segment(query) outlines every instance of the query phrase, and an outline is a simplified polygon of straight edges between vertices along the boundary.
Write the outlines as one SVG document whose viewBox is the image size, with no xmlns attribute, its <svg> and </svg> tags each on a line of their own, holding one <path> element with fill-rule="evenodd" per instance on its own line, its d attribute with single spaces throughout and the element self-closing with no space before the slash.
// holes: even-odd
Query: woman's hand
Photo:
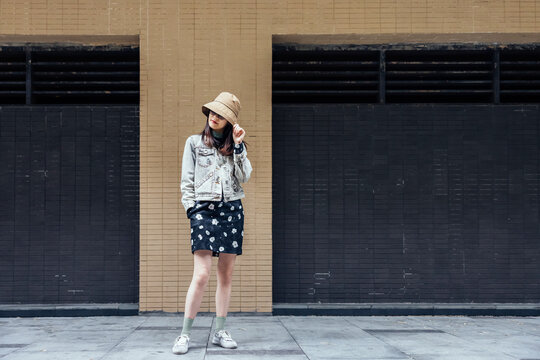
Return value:
<svg viewBox="0 0 540 360">
<path fill-rule="evenodd" d="M 233 127 L 233 139 L 236 144 L 240 144 L 243 140 L 245 135 L 245 130 L 242 128 L 237 124 L 236 123 Z"/>
</svg>

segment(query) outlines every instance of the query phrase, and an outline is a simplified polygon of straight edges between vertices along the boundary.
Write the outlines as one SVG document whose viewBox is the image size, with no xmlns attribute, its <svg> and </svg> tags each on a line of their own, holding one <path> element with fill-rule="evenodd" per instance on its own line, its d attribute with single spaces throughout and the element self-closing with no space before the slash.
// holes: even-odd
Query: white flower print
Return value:
<svg viewBox="0 0 540 360">
<path fill-rule="evenodd" d="M 212 219 L 212 224 L 214 225 L 218 225 L 218 223 L 219 223 L 217 219 Z"/>
<path fill-rule="evenodd" d="M 223 212 L 221 212 L 220 215 L 223 216 L 226 214 Z"/>
<path fill-rule="evenodd" d="M 196 207 L 196 208 L 200 208 L 202 205 L 201 204 L 197 204 Z"/>
<path fill-rule="evenodd" d="M 210 210 L 213 210 L 214 208 L 214 204 L 210 204 L 209 207 Z"/>
<path fill-rule="evenodd" d="M 203 229 L 204 227 L 205 226 L 201 225 L 200 224 L 199 229 Z"/>
<path fill-rule="evenodd" d="M 210 244 L 210 249 L 213 250 L 212 244 L 211 246 Z"/>
<path fill-rule="evenodd" d="M 231 206 L 230 210 L 233 211 L 234 210 L 234 206 Z"/>
<path fill-rule="evenodd" d="M 201 234 L 199 234 L 198 237 L 201 241 L 202 239 L 203 238 Z"/>
<path fill-rule="evenodd" d="M 242 207 L 243 206 L 239 205 L 239 209 L 242 209 Z"/>
<path fill-rule="evenodd" d="M 196 217 L 197 220 L 201 220 L 203 218 L 201 214 L 197 214 Z"/>
<path fill-rule="evenodd" d="M 238 219 L 241 219 L 241 214 L 238 214 Z"/>
<path fill-rule="evenodd" d="M 227 233 L 225 232 L 223 232 L 224 236 L 227 237 Z"/>
<path fill-rule="evenodd" d="M 193 245 L 193 239 L 191 239 L 191 245 Z"/>
<path fill-rule="evenodd" d="M 218 206 L 218 207 L 222 207 L 223 203 L 221 201 L 219 205 Z"/>
<path fill-rule="evenodd" d="M 215 237 L 211 237 L 209 238 L 210 242 L 214 242 L 215 241 Z"/>
<path fill-rule="evenodd" d="M 231 221 L 232 220 L 232 216 L 229 216 L 228 219 L 228 221 Z"/>
<path fill-rule="evenodd" d="M 210 235 L 210 232 L 207 230 L 205 231 L 207 235 Z"/>
<path fill-rule="evenodd" d="M 230 231 L 234 234 L 238 231 L 236 230 L 238 229 L 234 228 Z"/>
<path fill-rule="evenodd" d="M 243 236 L 244 235 L 244 231 L 242 229 L 241 235 Z"/>
<path fill-rule="evenodd" d="M 193 233 L 193 229 L 191 229 L 191 233 Z"/>
<path fill-rule="evenodd" d="M 224 251 L 224 247 L 219 247 L 219 251 Z"/>
<path fill-rule="evenodd" d="M 238 245 L 237 241 L 233 241 L 232 245 L 235 249 L 236 247 L 237 249 Z"/>
</svg>

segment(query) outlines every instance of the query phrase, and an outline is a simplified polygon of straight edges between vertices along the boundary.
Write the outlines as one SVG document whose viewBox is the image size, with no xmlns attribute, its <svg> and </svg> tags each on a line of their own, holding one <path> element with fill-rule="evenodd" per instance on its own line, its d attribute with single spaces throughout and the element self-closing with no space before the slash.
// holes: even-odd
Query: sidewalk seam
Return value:
<svg viewBox="0 0 540 360">
<path fill-rule="evenodd" d="M 347 318 L 346 319 L 346 316 L 344 320 L 354 327 L 355 327 L 366 333 L 369 336 L 371 336 L 397 351 L 407 357 L 411 359 L 415 360 L 415 357 L 412 355 L 407 353 L 392 345 L 380 338 L 373 334 L 367 332 L 359 326 L 356 324 L 352 322 Z"/>
<path fill-rule="evenodd" d="M 210 338 L 212 334 L 212 330 L 215 320 L 215 319 L 217 315 L 215 315 L 212 317 L 212 321 L 210 326 L 209 331 L 205 348 L 205 351 L 203 360 L 206 360 L 207 358 L 208 349 L 208 345 L 210 341 Z"/>
<path fill-rule="evenodd" d="M 148 319 L 144 319 L 146 320 L 142 323 L 133 328 L 131 332 L 129 332 L 126 336 L 121 339 L 109 349 L 107 351 L 103 356 L 99 357 L 98 360 L 102 360 L 103 359 L 122 342 L 126 339 L 131 335 L 142 325 L 148 321 Z"/>
<path fill-rule="evenodd" d="M 307 359 L 310 360 L 309 356 L 304 352 L 302 347 L 299 344 L 296 339 L 290 332 L 288 328 L 284 325 L 279 316 L 277 316 L 278 320 L 280 323 L 286 330 L 290 337 L 294 340 L 298 347 L 302 352 Z"/>
</svg>

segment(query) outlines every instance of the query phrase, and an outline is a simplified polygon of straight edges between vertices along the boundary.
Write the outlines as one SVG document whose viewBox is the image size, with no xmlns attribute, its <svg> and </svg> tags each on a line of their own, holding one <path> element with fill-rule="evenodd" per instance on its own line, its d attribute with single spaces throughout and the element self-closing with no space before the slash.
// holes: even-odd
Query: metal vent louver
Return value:
<svg viewBox="0 0 540 360">
<path fill-rule="evenodd" d="M 536 44 L 451 44 L 426 44 L 320 45 L 303 45 L 277 44 L 273 47 L 273 103 L 513 103 L 540 103 L 540 47 Z"/>
<path fill-rule="evenodd" d="M 273 57 L 273 101 L 277 103 L 289 103 L 362 102 L 372 102 L 377 101 L 379 89 L 379 51 L 349 50 L 313 50 L 297 51 L 284 47 L 278 49 L 274 48 Z"/>
<path fill-rule="evenodd" d="M 493 88 L 492 53 L 488 50 L 409 50 L 393 51 L 386 51 L 386 103 L 395 103 L 413 102 L 417 103 L 430 102 L 491 102 L 493 97 Z"/>
<path fill-rule="evenodd" d="M 64 49 L 50 48 L 32 51 L 32 90 L 33 102 L 39 104 L 62 103 L 130 103 L 137 104 L 139 100 L 139 49 L 128 48 L 120 50 L 114 50 L 99 48 L 84 48 Z"/>
<path fill-rule="evenodd" d="M 515 49 L 502 49 L 500 55 L 500 94 L 501 102 L 512 102 L 525 103 L 533 102 L 540 103 L 540 48 L 534 49 L 525 49 L 521 50 Z"/>
<path fill-rule="evenodd" d="M 0 104 L 25 104 L 26 84 L 26 58 L 25 49 L 20 47 L 0 47 Z"/>
<path fill-rule="evenodd" d="M 65 47 L 52 45 L 48 46 L 29 45 L 25 47 L 0 47 L 0 89 L 2 96 L 0 102 L 6 104 L 139 104 L 139 49 L 132 47 L 83 46 Z"/>
</svg>

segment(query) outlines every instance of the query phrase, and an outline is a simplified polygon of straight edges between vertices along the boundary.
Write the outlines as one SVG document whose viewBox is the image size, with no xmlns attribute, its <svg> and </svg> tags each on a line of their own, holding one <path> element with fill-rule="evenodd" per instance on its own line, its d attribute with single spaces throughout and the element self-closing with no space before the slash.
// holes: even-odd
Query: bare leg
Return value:
<svg viewBox="0 0 540 360">
<path fill-rule="evenodd" d="M 229 305 L 232 286 L 232 275 L 237 254 L 220 253 L 218 260 L 216 299 L 216 316 L 221 317 L 226 317 L 228 311 Z"/>
<path fill-rule="evenodd" d="M 200 308 L 202 298 L 207 286 L 210 274 L 212 262 L 212 251 L 208 250 L 198 250 L 194 252 L 194 270 L 192 280 L 186 296 L 186 299 L 184 316 L 194 319 Z"/>
</svg>

